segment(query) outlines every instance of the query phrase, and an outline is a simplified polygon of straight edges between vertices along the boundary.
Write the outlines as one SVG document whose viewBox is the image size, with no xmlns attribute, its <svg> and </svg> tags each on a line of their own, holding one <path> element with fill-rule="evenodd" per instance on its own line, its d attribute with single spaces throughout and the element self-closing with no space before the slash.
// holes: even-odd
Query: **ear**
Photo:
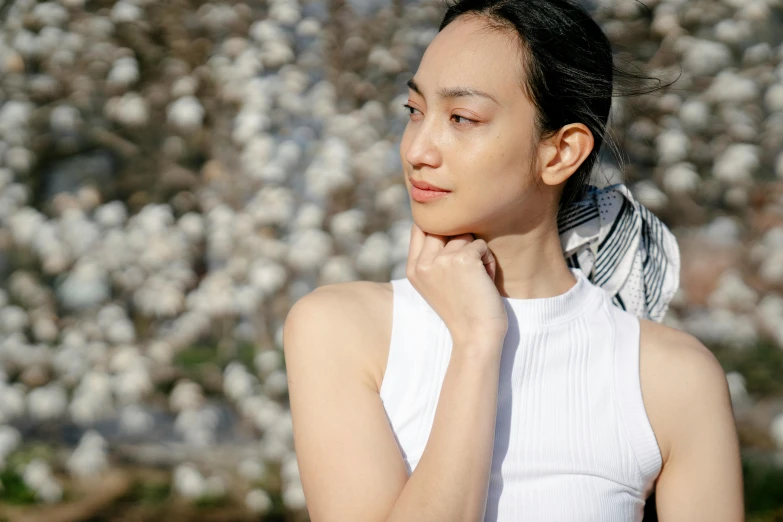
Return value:
<svg viewBox="0 0 783 522">
<path fill-rule="evenodd" d="M 541 165 L 541 178 L 547 185 L 556 186 L 564 182 L 575 172 L 588 156 L 592 150 L 594 145 L 593 135 L 585 125 L 580 123 L 573 123 L 563 127 L 552 137 L 542 142 L 539 150 Z"/>
</svg>

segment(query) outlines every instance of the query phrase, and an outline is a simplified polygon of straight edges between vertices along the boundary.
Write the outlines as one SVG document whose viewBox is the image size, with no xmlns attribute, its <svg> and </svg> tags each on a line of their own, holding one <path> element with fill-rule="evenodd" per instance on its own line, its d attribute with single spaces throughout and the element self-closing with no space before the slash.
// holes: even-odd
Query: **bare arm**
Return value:
<svg viewBox="0 0 783 522">
<path fill-rule="evenodd" d="M 499 376 L 499 358 L 467 355 L 474 348 L 486 353 L 491 351 L 499 354 L 500 350 L 486 350 L 478 346 L 455 346 L 444 379 L 429 439 L 418 464 L 401 493 L 388 518 L 388 522 L 426 521 L 439 522 L 455 521 L 476 522 L 484 519 L 493 449 L 497 403 L 497 391 Z"/>
<path fill-rule="evenodd" d="M 739 445 L 725 373 L 714 355 L 695 338 L 688 336 L 684 345 L 673 346 L 667 352 L 669 373 L 664 387 L 667 391 L 665 404 L 669 410 L 671 447 L 670 454 L 656 485 L 656 507 L 660 522 L 744 522 L 743 485 Z"/>
<path fill-rule="evenodd" d="M 389 521 L 476 522 L 483 518 L 493 449 L 500 351 L 481 346 L 456 346 L 443 383 L 431 433 L 419 464 L 409 478 L 384 411 L 379 395 L 359 354 L 369 339 L 362 331 L 368 305 L 352 283 L 321 287 L 298 301 L 289 313 L 284 328 L 284 343 L 297 459 L 310 517 L 313 522 L 354 521 L 381 522 Z"/>
</svg>

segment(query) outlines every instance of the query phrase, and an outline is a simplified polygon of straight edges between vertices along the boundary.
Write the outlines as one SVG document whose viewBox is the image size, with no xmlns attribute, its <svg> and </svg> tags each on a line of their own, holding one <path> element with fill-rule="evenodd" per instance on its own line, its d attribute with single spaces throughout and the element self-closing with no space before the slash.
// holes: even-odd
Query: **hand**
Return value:
<svg viewBox="0 0 783 522">
<path fill-rule="evenodd" d="M 496 271 L 495 259 L 485 240 L 475 239 L 471 233 L 451 237 L 425 233 L 415 223 L 412 228 L 406 275 L 410 282 L 442 319 L 451 333 L 453 344 L 487 341 L 487 337 L 500 341 L 500 347 L 508 329 L 508 320 L 505 306 L 494 282 Z"/>
</svg>

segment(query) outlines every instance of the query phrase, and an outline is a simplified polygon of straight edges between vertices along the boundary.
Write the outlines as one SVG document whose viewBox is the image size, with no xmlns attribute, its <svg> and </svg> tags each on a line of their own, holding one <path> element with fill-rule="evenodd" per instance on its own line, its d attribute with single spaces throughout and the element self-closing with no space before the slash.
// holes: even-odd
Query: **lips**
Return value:
<svg viewBox="0 0 783 522">
<path fill-rule="evenodd" d="M 421 190 L 424 190 L 440 192 L 450 192 L 450 191 L 423 181 L 418 181 L 411 178 L 410 177 L 410 181 L 413 186 Z"/>
<path fill-rule="evenodd" d="M 425 203 L 447 197 L 451 192 L 426 182 L 410 179 L 412 187 L 411 190 L 411 198 L 418 203 Z"/>
</svg>

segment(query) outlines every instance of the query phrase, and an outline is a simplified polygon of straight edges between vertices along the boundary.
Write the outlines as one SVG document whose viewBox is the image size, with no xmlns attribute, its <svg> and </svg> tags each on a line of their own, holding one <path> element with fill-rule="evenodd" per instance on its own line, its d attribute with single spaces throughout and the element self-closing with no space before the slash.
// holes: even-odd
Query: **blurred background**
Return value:
<svg viewBox="0 0 783 522">
<path fill-rule="evenodd" d="M 440 2 L 392 0 L 307 0 L 233 1 L 163 0 L 0 1 L 0 521 L 198 520 L 308 520 L 293 447 L 280 329 L 292 302 L 321 284 L 360 279 L 383 281 L 404 276 L 411 219 L 399 158 L 399 138 L 408 119 L 406 80 L 412 76 L 446 9 Z M 610 127 L 627 160 L 623 169 L 607 154 L 595 172 L 595 183 L 625 181 L 639 200 L 658 215 L 678 237 L 682 254 L 681 286 L 664 322 L 693 334 L 715 352 L 726 372 L 742 445 L 748 521 L 783 521 L 783 0 L 596 0 L 584 2 L 615 44 L 619 57 L 675 84 L 651 94 L 615 102 Z"/>
</svg>

